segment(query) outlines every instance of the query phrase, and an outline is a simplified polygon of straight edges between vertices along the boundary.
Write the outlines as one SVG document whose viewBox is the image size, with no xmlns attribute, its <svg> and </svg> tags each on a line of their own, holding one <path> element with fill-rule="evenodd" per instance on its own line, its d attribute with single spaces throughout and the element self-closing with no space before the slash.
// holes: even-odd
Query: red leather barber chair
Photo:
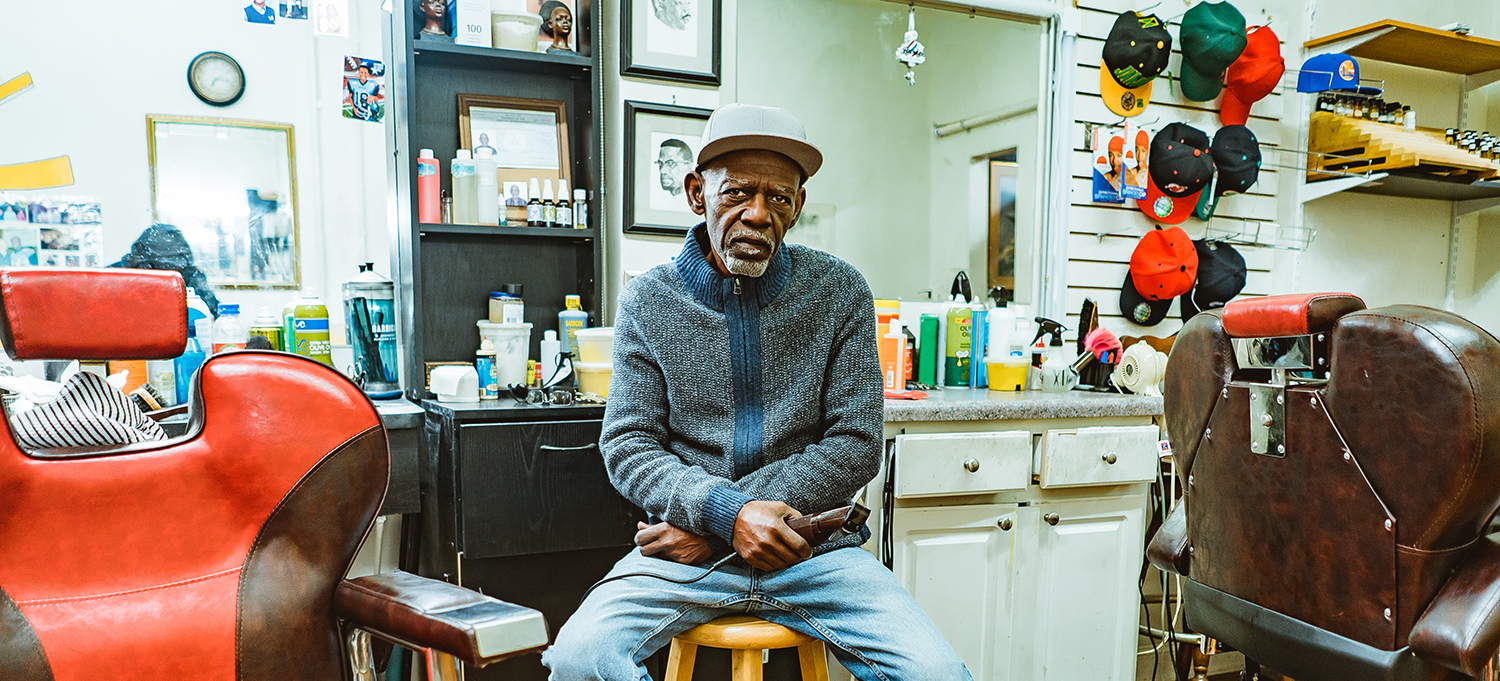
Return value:
<svg viewBox="0 0 1500 681">
<path fill-rule="evenodd" d="M 1165 412 L 1175 466 L 1186 495 L 1147 549 L 1158 568 L 1184 575 L 1184 609 L 1188 626 L 1244 652 L 1249 670 L 1259 663 L 1297 680 L 1466 679 L 1482 671 L 1500 645 L 1500 544 L 1485 531 L 1500 502 L 1500 341 L 1457 315 L 1423 307 L 1393 306 L 1367 310 L 1360 299 L 1343 293 L 1245 299 L 1194 317 L 1179 334 L 1166 371 Z"/>
<path fill-rule="evenodd" d="M 369 634 L 427 652 L 430 679 L 459 678 L 457 658 L 478 666 L 545 646 L 548 636 L 540 614 L 445 583 L 398 572 L 345 581 L 346 572 L 384 498 L 389 464 L 386 434 L 374 406 L 348 379 L 324 365 L 287 353 L 244 351 L 213 356 L 194 377 L 189 434 L 171 440 L 110 448 L 20 451 L 4 418 L 0 421 L 0 677 L 7 681 L 144 680 L 299 680 L 374 679 L 369 663 Z M 129 270 L 0 270 L 0 341 L 14 359 L 170 358 L 183 352 L 186 335 L 185 286 L 176 272 Z"/>
</svg>

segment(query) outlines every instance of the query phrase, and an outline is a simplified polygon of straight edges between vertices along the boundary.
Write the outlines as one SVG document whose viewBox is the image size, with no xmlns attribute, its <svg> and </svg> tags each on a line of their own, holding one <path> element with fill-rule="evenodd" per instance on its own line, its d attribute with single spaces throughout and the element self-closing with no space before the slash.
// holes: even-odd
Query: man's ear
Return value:
<svg viewBox="0 0 1500 681">
<path fill-rule="evenodd" d="M 791 226 L 795 227 L 800 217 L 800 215 L 805 205 L 807 194 L 805 188 L 799 187 L 795 205 L 795 211 Z"/>
<path fill-rule="evenodd" d="M 684 187 L 689 206 L 696 215 L 705 215 L 706 211 L 703 176 L 698 171 L 692 171 L 684 176 Z"/>
</svg>

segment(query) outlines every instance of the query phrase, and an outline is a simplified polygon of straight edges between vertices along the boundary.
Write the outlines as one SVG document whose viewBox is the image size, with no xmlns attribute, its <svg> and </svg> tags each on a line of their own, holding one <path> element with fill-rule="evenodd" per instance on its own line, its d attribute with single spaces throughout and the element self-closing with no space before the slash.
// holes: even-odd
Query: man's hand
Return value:
<svg viewBox="0 0 1500 681">
<path fill-rule="evenodd" d="M 635 543 L 640 547 L 642 555 L 668 560 L 683 564 L 694 565 L 704 562 L 712 556 L 707 540 L 703 537 L 676 527 L 667 522 L 650 525 L 638 521 L 638 532 L 635 536 Z"/>
<path fill-rule="evenodd" d="M 783 502 L 775 501 L 751 501 L 743 506 L 738 514 L 734 528 L 732 544 L 737 553 L 753 567 L 768 571 L 781 569 L 811 557 L 812 547 L 786 524 L 786 520 L 799 517 L 800 513 Z"/>
</svg>

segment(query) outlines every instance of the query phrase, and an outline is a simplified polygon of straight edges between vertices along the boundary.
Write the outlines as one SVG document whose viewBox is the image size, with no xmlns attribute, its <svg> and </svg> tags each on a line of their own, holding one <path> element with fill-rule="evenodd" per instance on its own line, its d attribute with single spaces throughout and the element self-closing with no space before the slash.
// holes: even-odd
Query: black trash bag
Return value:
<svg viewBox="0 0 1500 681">
<path fill-rule="evenodd" d="M 177 271 L 181 274 L 187 287 L 191 287 L 208 306 L 214 318 L 218 316 L 218 301 L 204 273 L 196 267 L 191 248 L 178 228 L 172 225 L 159 223 L 146 228 L 132 245 L 130 251 L 119 261 L 112 263 L 110 267 L 163 270 Z"/>
</svg>

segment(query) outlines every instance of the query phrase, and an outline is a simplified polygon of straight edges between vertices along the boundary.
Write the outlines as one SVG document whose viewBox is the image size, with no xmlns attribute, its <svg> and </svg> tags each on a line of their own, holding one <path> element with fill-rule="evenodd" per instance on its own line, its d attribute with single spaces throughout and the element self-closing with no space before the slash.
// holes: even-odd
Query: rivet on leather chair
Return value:
<svg viewBox="0 0 1500 681">
<path fill-rule="evenodd" d="M 665 681 L 692 681 L 698 646 L 704 646 L 731 650 L 732 680 L 737 681 L 761 681 L 763 651 L 795 647 L 798 651 L 802 681 L 829 681 L 824 642 L 819 639 L 755 617 L 744 615 L 732 615 L 722 617 L 679 634 L 672 640 Z"/>
<path fill-rule="evenodd" d="M 352 382 L 328 366 L 283 352 L 238 351 L 212 356 L 192 379 L 189 433 L 179 438 L 96 450 L 21 451 L 5 418 L 0 420 L 0 679 L 7 681 L 77 681 L 107 677 L 115 681 L 226 679 L 251 681 L 371 678 L 367 633 L 426 653 L 432 680 L 456 678 L 460 660 L 479 666 L 544 647 L 548 638 L 542 614 L 442 582 L 398 572 L 347 580 L 343 579 L 383 500 L 390 465 L 386 434 L 375 407 Z M 186 298 L 181 275 L 166 270 L 0 270 L 0 342 L 14 359 L 167 359 L 182 354 L 186 337 Z"/>
</svg>

